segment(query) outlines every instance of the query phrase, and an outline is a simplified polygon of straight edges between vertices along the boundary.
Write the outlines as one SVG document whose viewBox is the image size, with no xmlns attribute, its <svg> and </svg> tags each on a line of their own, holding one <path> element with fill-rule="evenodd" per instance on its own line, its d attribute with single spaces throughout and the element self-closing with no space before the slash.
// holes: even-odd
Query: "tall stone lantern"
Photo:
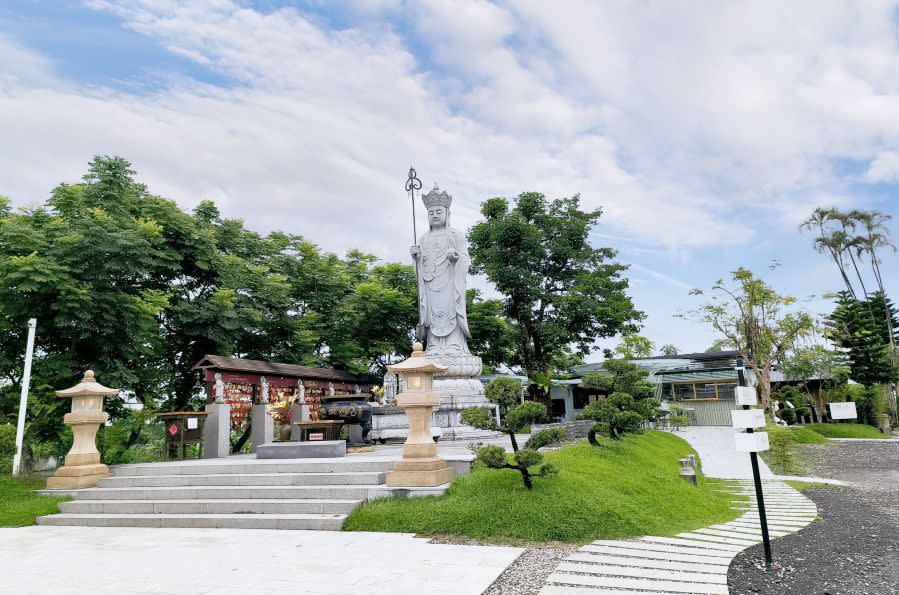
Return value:
<svg viewBox="0 0 899 595">
<path fill-rule="evenodd" d="M 109 415 L 103 409 L 103 397 L 118 395 L 119 390 L 102 386 L 96 381 L 93 370 L 87 370 L 81 382 L 75 386 L 64 390 L 56 391 L 57 396 L 73 398 L 71 412 L 65 415 L 64 423 L 72 427 L 74 439 L 72 447 L 66 456 L 64 466 L 58 469 L 47 481 L 47 489 L 78 489 L 96 486 L 100 478 L 110 475 L 108 467 L 100 462 L 100 453 L 96 446 L 96 437 L 100 424 L 107 422 Z"/>
<path fill-rule="evenodd" d="M 447 367 L 436 364 L 425 357 L 422 343 L 415 342 L 411 357 L 396 365 L 387 367 L 390 372 L 403 375 L 404 381 L 404 390 L 397 395 L 396 404 L 404 409 L 409 421 L 409 433 L 403 447 L 403 456 L 387 474 L 386 482 L 389 487 L 407 486 L 412 487 L 432 487 L 450 482 L 453 476 L 453 470 L 443 458 L 437 456 L 437 447 L 432 437 L 431 423 L 434 407 L 440 404 L 439 396 L 433 389 L 433 377 L 435 373 L 445 372 Z"/>
</svg>

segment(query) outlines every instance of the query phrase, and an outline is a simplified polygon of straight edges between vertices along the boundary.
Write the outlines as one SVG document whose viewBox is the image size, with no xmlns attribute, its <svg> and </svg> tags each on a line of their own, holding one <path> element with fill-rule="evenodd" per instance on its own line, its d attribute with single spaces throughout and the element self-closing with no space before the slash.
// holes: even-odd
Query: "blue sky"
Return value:
<svg viewBox="0 0 899 595">
<path fill-rule="evenodd" d="M 388 259 L 407 259 L 411 221 L 402 187 L 408 166 L 414 163 L 427 187 L 437 182 L 455 196 L 453 223 L 466 228 L 476 220 L 478 204 L 487 197 L 537 189 L 552 197 L 580 193 L 585 206 L 605 209 L 593 241 L 618 248 L 620 260 L 631 265 L 632 296 L 648 316 L 643 335 L 685 350 L 704 350 L 716 338 L 710 330 L 672 315 L 697 304 L 687 294 L 690 287 L 707 287 L 741 264 L 765 273 L 780 290 L 804 298 L 840 288 L 834 266 L 811 249 L 811 237 L 799 235 L 797 225 L 816 205 L 878 209 L 899 218 L 899 42 L 893 3 L 883 2 L 628 3 L 450 0 L 265 1 L 197 0 L 187 3 L 164 0 L 22 0 L 0 6 L 0 192 L 21 206 L 42 201 L 57 182 L 78 180 L 94 153 L 127 156 L 151 189 L 189 208 L 206 197 L 217 201 L 227 216 L 243 218 L 257 231 L 286 228 L 339 253 L 356 246 Z M 896 255 L 888 254 L 883 265 L 891 293 L 899 296 Z M 806 300 L 802 307 L 826 311 L 827 301 Z"/>
</svg>

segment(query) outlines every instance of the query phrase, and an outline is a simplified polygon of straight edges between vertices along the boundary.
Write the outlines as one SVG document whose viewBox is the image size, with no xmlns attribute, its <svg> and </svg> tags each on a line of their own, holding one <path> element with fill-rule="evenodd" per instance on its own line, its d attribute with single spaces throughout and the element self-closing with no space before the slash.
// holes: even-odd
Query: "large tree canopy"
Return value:
<svg viewBox="0 0 899 595">
<path fill-rule="evenodd" d="M 303 237 L 277 232 L 264 236 L 246 229 L 240 220 L 222 218 L 213 202 L 202 201 L 192 213 L 183 212 L 174 202 L 152 194 L 137 181 L 129 163 L 120 157 L 97 157 L 80 183 L 59 185 L 42 206 L 12 212 L 7 199 L 0 197 L 0 364 L 0 422 L 16 416 L 27 318 L 38 318 L 29 430 L 32 439 L 59 441 L 65 403 L 51 392 L 75 383 L 86 368 L 94 368 L 103 383 L 128 390 L 149 409 L 185 407 L 196 393 L 196 378 L 189 369 L 206 353 L 336 367 L 357 372 L 380 371 L 387 362 L 407 355 L 416 318 L 414 270 L 408 265 L 378 263 L 374 256 L 351 250 L 344 258 L 323 251 Z M 114 417 L 124 413 L 115 399 L 107 405 Z"/>
<path fill-rule="evenodd" d="M 533 381 L 555 372 L 564 371 L 581 356 L 588 354 L 597 339 L 637 330 L 643 314 L 637 311 L 626 292 L 628 281 L 621 275 L 626 266 L 613 262 L 616 252 L 609 248 L 594 248 L 589 242 L 590 231 L 600 218 L 601 210 L 584 211 L 579 208 L 579 196 L 548 201 L 543 194 L 530 192 L 519 195 L 512 209 L 506 198 L 491 198 L 482 204 L 483 219 L 470 230 L 469 235 L 474 270 L 487 276 L 503 296 L 503 311 L 509 321 L 512 340 L 509 363 L 523 368 Z"/>
</svg>

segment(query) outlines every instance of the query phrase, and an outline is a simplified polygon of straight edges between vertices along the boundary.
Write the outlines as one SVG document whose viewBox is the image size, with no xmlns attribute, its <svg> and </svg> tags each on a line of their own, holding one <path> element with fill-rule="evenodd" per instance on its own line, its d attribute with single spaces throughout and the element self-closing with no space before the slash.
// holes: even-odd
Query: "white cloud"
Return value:
<svg viewBox="0 0 899 595">
<path fill-rule="evenodd" d="M 893 151 L 880 151 L 871 162 L 865 176 L 868 181 L 875 182 L 894 182 L 899 180 L 899 152 Z"/>
<path fill-rule="evenodd" d="M 792 233 L 803 214 L 826 198 L 853 207 L 863 200 L 847 189 L 834 161 L 870 162 L 866 181 L 895 181 L 899 175 L 899 54 L 892 2 L 629 3 L 455 0 L 342 2 L 338 6 L 353 27 L 335 31 L 292 7 L 266 12 L 229 0 L 90 0 L 92 7 L 118 16 L 126 27 L 211 70 L 230 85 L 206 84 L 173 74 L 154 87 L 139 79 L 90 88 L 65 78 L 65 66 L 0 37 L 0 189 L 20 204 L 42 200 L 56 182 L 77 180 L 94 154 L 120 154 L 129 158 L 151 189 L 190 207 L 205 197 L 218 201 L 227 216 L 240 216 L 260 230 L 280 228 L 303 234 L 333 251 L 358 246 L 388 258 L 405 259 L 411 234 L 409 206 L 402 189 L 407 167 L 414 163 L 427 187 L 436 182 L 455 195 L 453 223 L 466 228 L 476 219 L 478 206 L 486 197 L 539 189 L 554 197 L 580 192 L 585 206 L 605 209 L 597 236 L 623 238 L 649 279 L 680 288 L 695 279 L 660 278 L 665 262 L 683 265 L 692 251 L 705 250 L 709 261 L 729 245 L 756 249 L 775 240 L 771 231 Z M 325 11 L 334 5 L 315 1 Z"/>
</svg>

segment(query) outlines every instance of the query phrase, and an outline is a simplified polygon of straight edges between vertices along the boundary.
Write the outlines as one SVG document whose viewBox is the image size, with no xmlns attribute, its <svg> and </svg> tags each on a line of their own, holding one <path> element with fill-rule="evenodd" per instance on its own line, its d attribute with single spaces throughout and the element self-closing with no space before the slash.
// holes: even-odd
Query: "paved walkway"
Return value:
<svg viewBox="0 0 899 595">
<path fill-rule="evenodd" d="M 206 529 L 152 529 L 57 527 L 36 526 L 13 529 L 0 529 L 0 593 L 111 593 L 236 595 L 297 593 L 302 594 L 404 594 L 439 593 L 480 594 L 524 551 L 520 548 L 434 544 L 410 534 L 388 533 Z"/>
<path fill-rule="evenodd" d="M 734 435 L 736 431 L 730 427 L 691 426 L 674 433 L 689 443 L 696 450 L 701 462 L 702 473 L 707 477 L 731 479 L 752 479 L 752 473 L 750 459 L 748 453 L 736 451 Z M 762 479 L 774 479 L 774 474 L 759 457 L 760 474 Z"/>
<path fill-rule="evenodd" d="M 548 578 L 540 595 L 623 595 L 627 593 L 653 593 L 728 594 L 727 575 L 730 562 L 741 550 L 762 541 L 752 481 L 735 481 L 733 493 L 751 497 L 749 502 L 739 501 L 736 506 L 746 511 L 734 521 L 669 537 L 648 536 L 635 540 L 595 541 L 566 558 Z M 763 485 L 770 535 L 774 538 L 798 531 L 816 518 L 817 510 L 813 502 L 785 483 L 767 480 Z"/>
</svg>

